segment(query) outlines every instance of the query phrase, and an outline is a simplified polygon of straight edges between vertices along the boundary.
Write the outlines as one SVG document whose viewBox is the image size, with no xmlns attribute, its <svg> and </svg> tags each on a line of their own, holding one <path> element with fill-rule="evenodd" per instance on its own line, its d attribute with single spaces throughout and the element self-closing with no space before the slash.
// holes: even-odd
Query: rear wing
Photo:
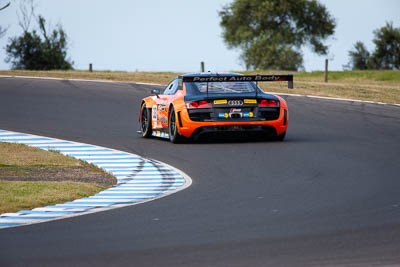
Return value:
<svg viewBox="0 0 400 267">
<path fill-rule="evenodd" d="M 224 75 L 218 75 L 208 76 L 204 75 L 198 76 L 183 76 L 183 82 L 240 82 L 267 82 L 288 81 L 288 88 L 293 89 L 293 75 L 288 75 L 239 75 L 235 76 L 229 75 L 230 76 Z"/>
</svg>

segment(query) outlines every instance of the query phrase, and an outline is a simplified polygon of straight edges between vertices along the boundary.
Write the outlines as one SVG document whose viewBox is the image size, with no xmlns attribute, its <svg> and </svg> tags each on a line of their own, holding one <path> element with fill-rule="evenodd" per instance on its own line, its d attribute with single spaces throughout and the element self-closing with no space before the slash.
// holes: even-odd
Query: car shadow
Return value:
<svg viewBox="0 0 400 267">
<path fill-rule="evenodd" d="M 274 137 L 268 137 L 270 138 L 262 137 L 245 137 L 247 136 L 239 137 L 228 137 L 208 136 L 206 137 L 200 137 L 196 139 L 190 138 L 192 139 L 188 139 L 183 143 L 200 144 L 221 144 L 242 143 L 278 143 L 281 141 L 276 141 Z"/>
</svg>

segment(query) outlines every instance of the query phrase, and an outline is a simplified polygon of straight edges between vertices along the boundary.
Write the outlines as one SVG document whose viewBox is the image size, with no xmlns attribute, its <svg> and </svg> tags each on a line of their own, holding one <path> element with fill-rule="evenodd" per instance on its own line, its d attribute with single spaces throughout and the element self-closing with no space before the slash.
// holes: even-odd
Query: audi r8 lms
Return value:
<svg viewBox="0 0 400 267">
<path fill-rule="evenodd" d="M 155 136 L 169 138 L 171 142 L 176 143 L 186 138 L 192 138 L 196 139 L 202 136 L 211 135 L 223 136 L 221 135 L 253 134 L 278 140 L 284 140 L 288 125 L 289 115 L 286 101 L 279 96 L 266 93 L 258 86 L 258 82 L 288 81 L 288 88 L 293 88 L 293 75 L 261 75 L 219 74 L 201 73 L 199 74 L 186 74 L 177 77 L 168 84 L 162 92 L 158 89 L 151 90 L 154 95 L 142 99 L 139 116 L 139 123 L 142 136 L 147 137 Z"/>
</svg>

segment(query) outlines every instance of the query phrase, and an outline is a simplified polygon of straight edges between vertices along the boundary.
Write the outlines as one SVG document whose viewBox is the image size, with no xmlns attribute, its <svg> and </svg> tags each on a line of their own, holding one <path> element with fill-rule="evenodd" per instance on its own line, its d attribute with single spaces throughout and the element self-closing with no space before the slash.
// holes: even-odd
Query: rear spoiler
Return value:
<svg viewBox="0 0 400 267">
<path fill-rule="evenodd" d="M 239 75 L 235 76 L 229 75 L 230 76 L 218 75 L 208 76 L 204 75 L 200 76 L 183 76 L 183 82 L 239 82 L 265 82 L 284 81 L 288 81 L 288 88 L 293 89 L 293 75 Z"/>
</svg>

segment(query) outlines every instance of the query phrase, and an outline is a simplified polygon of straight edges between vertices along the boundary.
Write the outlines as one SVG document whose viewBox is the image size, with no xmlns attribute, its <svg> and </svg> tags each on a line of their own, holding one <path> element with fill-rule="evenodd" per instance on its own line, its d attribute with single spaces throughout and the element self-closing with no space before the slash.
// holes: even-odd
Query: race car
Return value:
<svg viewBox="0 0 400 267">
<path fill-rule="evenodd" d="M 174 143 L 180 142 L 187 138 L 197 139 L 203 136 L 215 135 L 220 136 L 224 135 L 251 134 L 281 141 L 285 138 L 289 117 L 287 102 L 279 96 L 266 93 L 258 86 L 259 82 L 287 81 L 289 88 L 293 88 L 293 75 L 244 75 L 232 73 L 225 74 L 215 73 L 199 73 L 178 76 L 169 83 L 162 92 L 158 89 L 151 90 L 153 95 L 142 99 L 140 107 L 139 120 L 140 131 L 143 137 L 147 138 L 153 136 L 167 138 Z"/>
</svg>

